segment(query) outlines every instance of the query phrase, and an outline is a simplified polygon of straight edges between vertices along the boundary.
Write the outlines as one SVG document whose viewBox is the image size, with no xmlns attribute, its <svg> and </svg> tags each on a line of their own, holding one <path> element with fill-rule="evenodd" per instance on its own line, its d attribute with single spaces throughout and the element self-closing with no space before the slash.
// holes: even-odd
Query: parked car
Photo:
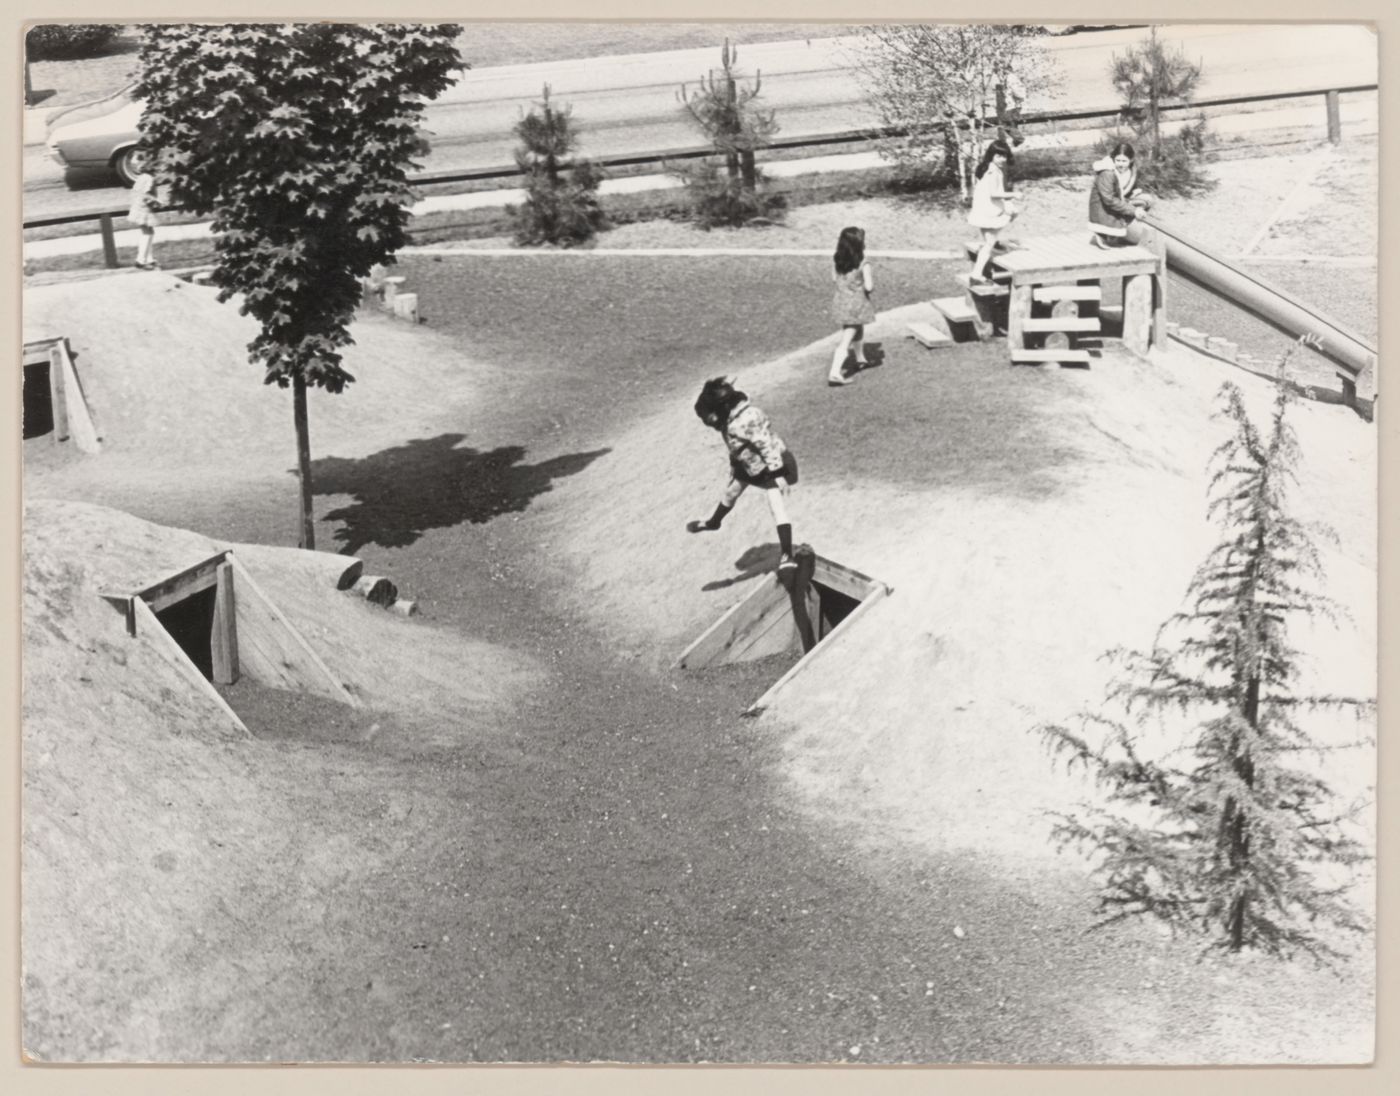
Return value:
<svg viewBox="0 0 1400 1096">
<path fill-rule="evenodd" d="M 114 175 L 125 187 L 133 184 L 132 158 L 141 136 L 139 126 L 144 104 L 132 95 L 133 85 L 129 85 L 98 100 L 57 111 L 46 120 L 46 143 L 52 158 L 64 168 L 66 180 L 81 174 L 100 173 Z M 418 129 L 415 156 L 425 156 L 430 150 L 430 130 Z"/>
<path fill-rule="evenodd" d="M 112 173 L 126 186 L 132 186 L 134 175 L 131 169 L 131 159 L 140 138 L 139 123 L 143 108 L 141 101 L 133 98 L 130 85 L 98 100 L 57 111 L 48 117 L 46 127 L 46 143 L 52 158 L 64 168 L 66 177 L 82 173 Z"/>
</svg>

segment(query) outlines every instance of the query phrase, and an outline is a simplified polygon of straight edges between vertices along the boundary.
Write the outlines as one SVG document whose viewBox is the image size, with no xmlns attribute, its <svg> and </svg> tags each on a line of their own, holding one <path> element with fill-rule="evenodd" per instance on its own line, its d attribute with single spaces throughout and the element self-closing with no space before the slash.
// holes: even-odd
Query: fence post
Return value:
<svg viewBox="0 0 1400 1096">
<path fill-rule="evenodd" d="M 1329 89 L 1326 93 L 1326 101 L 1328 137 L 1330 143 L 1338 145 L 1341 141 L 1341 128 L 1339 102 L 1339 91 Z"/>
<path fill-rule="evenodd" d="M 112 218 L 110 214 L 102 214 L 99 218 L 100 229 L 104 254 L 105 264 L 108 268 L 116 268 L 119 266 L 113 229 Z"/>
</svg>

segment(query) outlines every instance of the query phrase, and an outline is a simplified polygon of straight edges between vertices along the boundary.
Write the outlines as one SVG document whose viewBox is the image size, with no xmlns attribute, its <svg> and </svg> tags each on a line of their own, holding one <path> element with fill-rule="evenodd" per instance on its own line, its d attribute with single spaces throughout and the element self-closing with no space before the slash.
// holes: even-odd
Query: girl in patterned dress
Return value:
<svg viewBox="0 0 1400 1096">
<path fill-rule="evenodd" d="M 151 170 L 151 156 L 149 150 L 142 149 L 131 159 L 134 178 L 128 220 L 139 227 L 141 234 L 135 264 L 138 269 L 153 270 L 159 268 L 153 257 L 154 228 L 159 222 L 156 201 L 156 182 Z"/>
<path fill-rule="evenodd" d="M 749 401 L 745 393 L 734 388 L 734 377 L 717 377 L 705 382 L 695 406 L 696 416 L 723 436 L 729 456 L 730 477 L 714 513 L 707 519 L 687 521 L 686 530 L 693 533 L 717 530 L 747 487 L 752 486 L 763 491 L 775 524 L 780 546 L 779 571 L 794 569 L 792 527 L 786 509 L 786 497 L 790 486 L 798 481 L 796 461 L 774 430 L 768 416 Z"/>
<path fill-rule="evenodd" d="M 832 307 L 832 318 L 842 328 L 828 375 L 828 384 L 834 386 L 848 385 L 853 380 L 843 374 L 847 351 L 853 349 L 856 367 L 860 369 L 869 365 L 864 354 L 864 326 L 877 318 L 872 298 L 874 283 L 870 264 L 865 258 L 865 232 L 857 227 L 846 227 L 840 233 L 833 258 L 835 286 Z"/>
</svg>

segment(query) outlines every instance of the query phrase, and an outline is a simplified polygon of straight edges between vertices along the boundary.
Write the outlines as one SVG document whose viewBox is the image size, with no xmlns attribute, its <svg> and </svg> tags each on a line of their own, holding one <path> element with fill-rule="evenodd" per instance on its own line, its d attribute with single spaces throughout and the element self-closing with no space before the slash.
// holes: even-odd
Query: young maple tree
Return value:
<svg viewBox="0 0 1400 1096">
<path fill-rule="evenodd" d="M 1200 720 L 1185 748 L 1152 758 L 1135 732 L 1111 718 L 1085 714 L 1077 731 L 1056 724 L 1037 728 L 1055 755 L 1089 770 L 1119 812 L 1090 806 L 1083 815 L 1059 813 L 1052 833 L 1058 844 L 1084 848 L 1097 856 L 1096 872 L 1103 881 L 1100 925 L 1143 914 L 1208 935 L 1214 948 L 1230 951 L 1252 948 L 1283 957 L 1301 951 L 1321 960 L 1339 955 L 1324 929 L 1363 930 L 1366 921 L 1345 899 L 1346 869 L 1369 857 L 1348 824 L 1359 808 L 1337 808 L 1333 789 L 1298 761 L 1324 751 L 1295 718 L 1307 709 L 1371 709 L 1370 699 L 1299 695 L 1295 689 L 1300 657 L 1285 636 L 1290 617 L 1335 615 L 1332 604 L 1314 591 L 1322 571 L 1309 529 L 1287 514 L 1285 493 L 1301 454 L 1285 415 L 1293 393 L 1281 375 L 1269 434 L 1262 434 L 1249 419 L 1238 387 L 1224 385 L 1222 413 L 1235 431 L 1216 451 L 1209 512 L 1219 521 L 1220 538 L 1189 584 L 1188 607 L 1165 623 L 1152 652 L 1120 654 L 1128 672 L 1108 693 L 1131 713 L 1175 713 Z M 1090 728 L 1103 733 L 1092 743 Z"/>
<path fill-rule="evenodd" d="M 353 342 L 348 330 L 366 277 L 375 264 L 388 264 L 405 241 L 412 194 L 407 175 L 416 165 L 423 105 L 446 89 L 461 67 L 455 24 L 154 24 L 141 26 L 140 75 L 133 94 L 145 104 L 140 129 L 157 154 L 156 177 L 176 209 L 212 217 L 220 301 L 241 294 L 241 311 L 259 320 L 263 329 L 248 347 L 251 359 L 265 367 L 265 383 L 292 388 L 300 480 L 300 544 L 314 548 L 307 386 L 338 393 L 354 379 L 342 366 L 341 349 Z"/>
</svg>

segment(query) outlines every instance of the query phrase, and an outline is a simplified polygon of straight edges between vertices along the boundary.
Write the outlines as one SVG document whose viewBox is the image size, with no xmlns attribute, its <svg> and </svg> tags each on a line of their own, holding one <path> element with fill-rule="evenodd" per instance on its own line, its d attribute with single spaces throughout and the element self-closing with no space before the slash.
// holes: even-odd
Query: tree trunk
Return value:
<svg viewBox="0 0 1400 1096">
<path fill-rule="evenodd" d="M 297 444 L 298 471 L 300 491 L 299 509 L 300 519 L 300 530 L 299 547 L 308 550 L 315 550 L 314 522 L 312 508 L 312 488 L 306 386 L 304 378 L 299 375 L 293 379 L 294 416 Z"/>
<path fill-rule="evenodd" d="M 746 149 L 741 152 L 740 157 L 743 189 L 750 194 L 755 193 L 757 185 L 755 155 L 752 149 Z"/>
</svg>

